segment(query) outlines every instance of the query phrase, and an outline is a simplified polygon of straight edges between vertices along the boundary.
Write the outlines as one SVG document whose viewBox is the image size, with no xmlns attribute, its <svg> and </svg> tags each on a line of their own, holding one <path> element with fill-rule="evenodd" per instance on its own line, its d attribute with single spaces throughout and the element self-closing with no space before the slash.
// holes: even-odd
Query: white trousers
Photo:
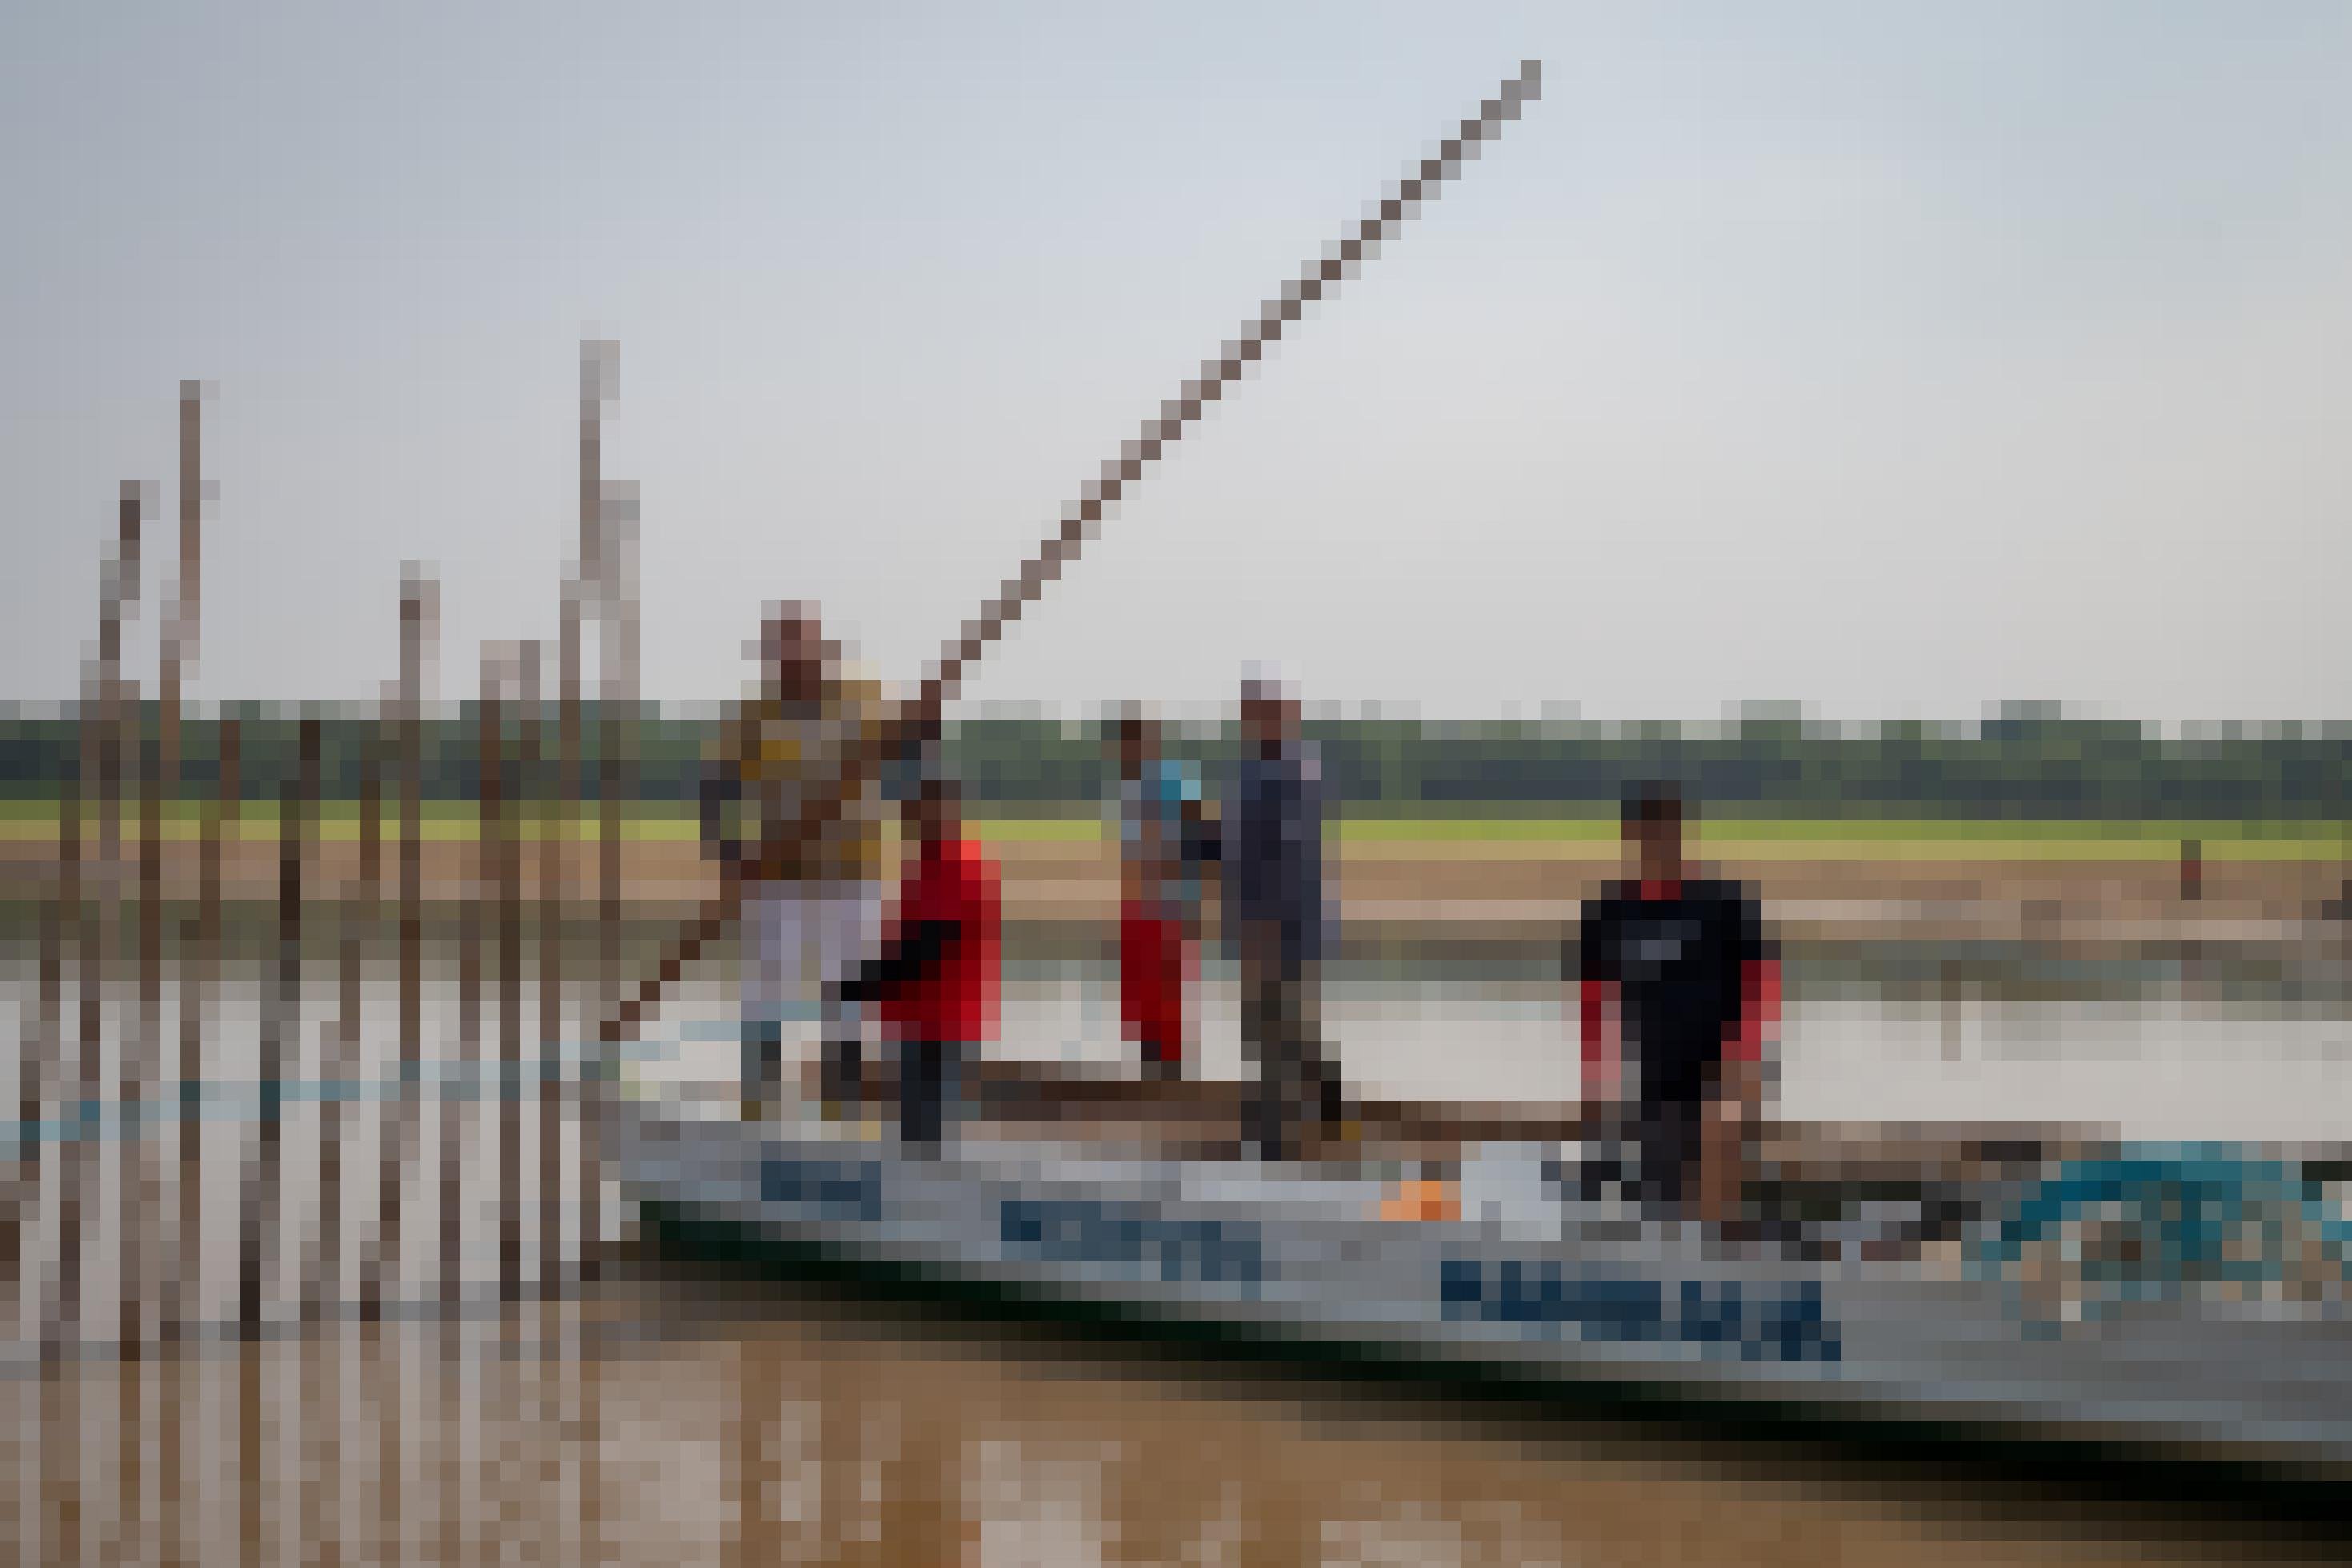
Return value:
<svg viewBox="0 0 2352 1568">
<path fill-rule="evenodd" d="M 883 888 L 879 880 L 857 883 L 782 883 L 752 890 L 746 901 L 742 1005 L 746 1023 L 783 1025 L 786 1035 L 811 1030 L 824 1039 L 840 1038 L 836 1030 L 853 1024 L 850 1009 L 824 994 L 827 981 L 838 982 L 877 949 L 882 920 Z"/>
</svg>

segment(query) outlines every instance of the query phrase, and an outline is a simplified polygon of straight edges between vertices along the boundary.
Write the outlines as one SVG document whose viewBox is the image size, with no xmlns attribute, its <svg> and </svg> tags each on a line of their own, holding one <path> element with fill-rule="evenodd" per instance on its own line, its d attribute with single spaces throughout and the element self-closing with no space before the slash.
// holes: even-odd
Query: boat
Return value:
<svg viewBox="0 0 2352 1568">
<path fill-rule="evenodd" d="M 1441 1180 L 1373 1162 L 1277 1164 L 1020 1135 L 954 1140 L 936 1153 L 904 1150 L 873 1122 L 742 1124 L 640 1102 L 617 1108 L 614 1131 L 625 1192 L 659 1246 L 891 1281 L 929 1292 L 1319 1359 L 1330 1357 L 1591 1399 L 1689 1407 L 1719 1416 L 2223 1462 L 2337 1481 L 2352 1477 L 2352 1328 L 2343 1171 L 2221 1145 L 2084 1150 L 2002 1178 L 1938 1225 L 1912 1199 L 1862 1197 L 1840 1210 L 1741 1234 L 1649 1213 L 1581 1178 L 1578 1145 L 1491 1139 L 1466 1145 Z"/>
</svg>

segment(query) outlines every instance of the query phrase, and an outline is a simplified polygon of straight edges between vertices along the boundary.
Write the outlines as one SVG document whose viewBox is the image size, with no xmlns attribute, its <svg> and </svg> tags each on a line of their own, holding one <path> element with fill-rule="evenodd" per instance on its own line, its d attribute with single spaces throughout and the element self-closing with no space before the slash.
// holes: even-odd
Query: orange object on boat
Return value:
<svg viewBox="0 0 2352 1568">
<path fill-rule="evenodd" d="M 1440 1180 L 1414 1179 L 1402 1182 L 1395 1194 L 1384 1200 L 1380 1210 L 1381 1219 L 1414 1221 L 1454 1220 L 1460 1218 L 1459 1200 L 1453 1183 Z"/>
</svg>

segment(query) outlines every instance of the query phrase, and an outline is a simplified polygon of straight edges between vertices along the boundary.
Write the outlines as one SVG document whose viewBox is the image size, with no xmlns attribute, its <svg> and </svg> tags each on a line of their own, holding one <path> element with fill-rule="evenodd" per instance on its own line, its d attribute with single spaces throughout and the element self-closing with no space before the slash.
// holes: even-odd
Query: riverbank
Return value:
<svg viewBox="0 0 2352 1568">
<path fill-rule="evenodd" d="M 2186 896 L 2177 849 L 2119 840 L 2091 855 L 2081 840 L 1980 841 L 1912 838 L 1842 840 L 1721 838 L 1711 846 L 1713 872 L 1748 883 L 1789 943 L 2054 943 L 2097 950 L 2328 945 L 2351 928 L 2331 906 L 2344 896 L 2345 860 L 2315 853 L 2317 841 L 2242 840 L 2234 855 L 2209 852 L 2193 899 Z M 1590 838 L 1476 835 L 1401 838 L 1383 831 L 1335 832 L 1328 864 L 1339 914 L 1352 938 L 1374 942 L 1433 933 L 1465 941 L 1545 941 L 1574 920 L 1579 904 L 1621 873 L 1614 842 Z M 987 838 L 1002 867 L 1008 924 L 1066 935 L 1106 928 L 1117 915 L 1117 853 L 1098 834 L 990 823 Z M 682 917 L 719 891 L 719 878 L 692 841 L 638 833 L 620 844 L 620 894 L 629 919 L 656 922 Z M 602 891 L 600 845 L 541 840 L 520 846 L 521 898 L 534 911 L 552 885 L 567 921 L 595 916 Z M 497 897 L 475 841 L 429 836 L 418 848 L 424 902 L 440 910 Z M 222 847 L 220 895 L 231 904 L 273 903 L 280 894 L 279 846 L 252 822 Z M 306 902 L 321 906 L 356 903 L 365 887 L 357 837 L 331 834 L 310 846 L 302 872 Z M 30 906 L 53 894 L 60 869 L 55 842 L 20 834 L 0 840 L 0 902 Z M 165 901 L 190 904 L 199 895 L 200 844 L 186 836 L 167 836 L 159 859 Z M 135 841 L 111 869 L 85 862 L 86 888 L 136 890 Z M 397 841 L 385 845 L 378 870 L 382 898 L 395 896 L 400 873 Z"/>
</svg>

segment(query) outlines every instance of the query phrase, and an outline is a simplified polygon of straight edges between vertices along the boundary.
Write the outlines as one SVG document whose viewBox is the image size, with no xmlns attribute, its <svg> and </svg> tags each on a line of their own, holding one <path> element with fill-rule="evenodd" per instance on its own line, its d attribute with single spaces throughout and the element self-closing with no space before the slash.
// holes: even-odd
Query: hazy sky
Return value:
<svg viewBox="0 0 2352 1568">
<path fill-rule="evenodd" d="M 2029 697 L 2159 719 L 2351 715 L 2352 6 L 1859 4 L 1666 7 L 225 5 L 11 5 L 0 17 L 0 450 L 9 570 L 0 576 L 0 699 L 68 695 L 88 638 L 118 479 L 165 480 L 154 538 L 171 538 L 176 384 L 214 380 L 202 697 L 361 698 L 394 672 L 400 562 L 434 561 L 446 580 L 445 692 L 470 691 L 480 641 L 553 635 L 560 567 L 575 536 L 577 340 L 587 328 L 624 343 L 607 473 L 642 482 L 646 689 L 665 700 L 730 695 L 762 600 L 814 596 L 886 674 L 912 674 L 1177 382 L 1526 56 L 1547 61 L 1546 99 L 1156 470 L 970 688 L 985 702 L 1223 697 L 1246 659 L 1285 660 L 1318 696 L 1469 716 L 1565 702 L 1591 716 L 1714 716 L 1736 702 L 1802 701 L 1830 715 L 1973 716 L 1990 701 Z"/>
</svg>

